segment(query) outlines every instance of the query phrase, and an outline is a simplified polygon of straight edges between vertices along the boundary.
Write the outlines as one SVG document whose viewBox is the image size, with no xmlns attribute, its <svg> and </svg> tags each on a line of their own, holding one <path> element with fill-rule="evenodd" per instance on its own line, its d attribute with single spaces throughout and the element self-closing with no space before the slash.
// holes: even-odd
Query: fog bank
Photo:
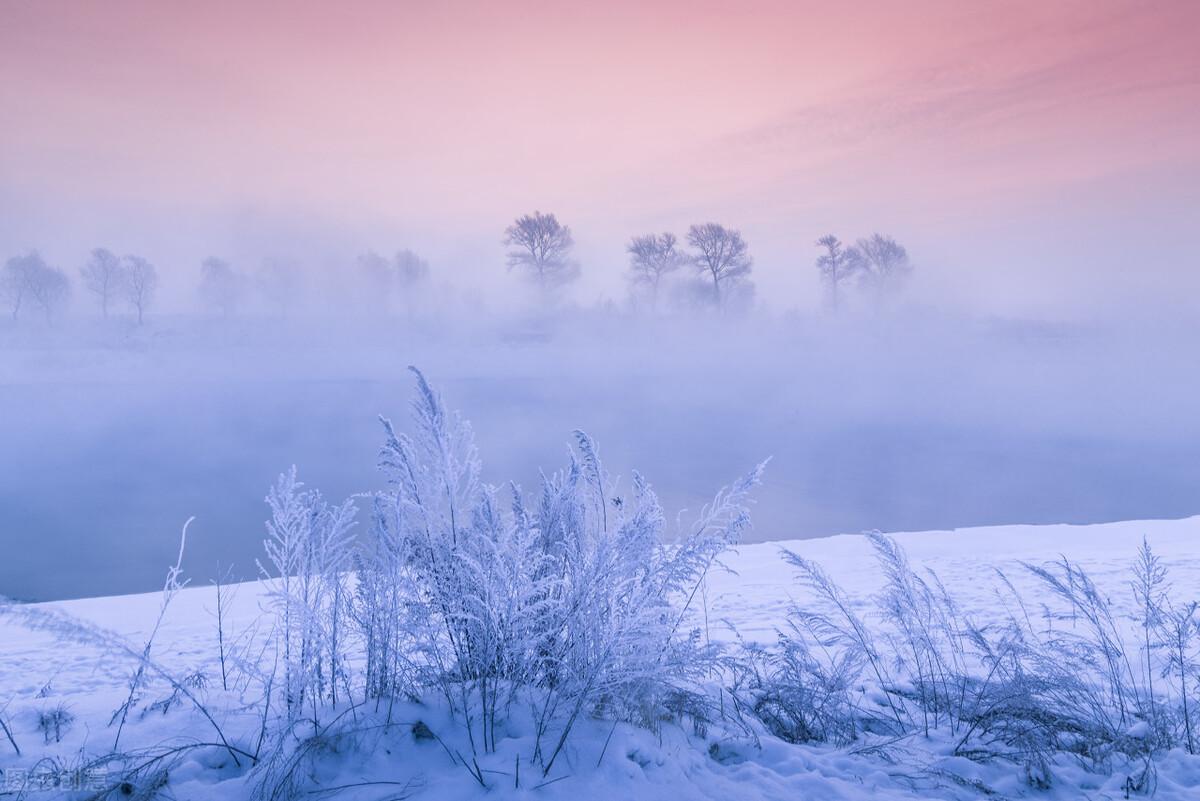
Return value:
<svg viewBox="0 0 1200 801">
<path fill-rule="evenodd" d="M 179 526 L 194 514 L 186 566 L 198 582 L 230 563 L 236 575 L 253 576 L 262 541 L 265 491 L 276 475 L 296 463 L 302 479 L 335 499 L 380 488 L 374 462 L 383 437 L 378 414 L 404 427 L 413 385 L 404 367 L 418 364 L 450 404 L 474 423 L 487 481 L 536 487 L 538 474 L 564 466 L 571 431 L 583 428 L 597 440 L 610 472 L 627 478 L 635 468 L 656 487 L 669 514 L 698 507 L 712 492 L 767 456 L 772 457 L 754 514 L 756 540 L 803 538 L 876 528 L 893 531 L 1004 523 L 1086 522 L 1193 515 L 1200 510 L 1200 423 L 1194 414 L 1198 333 L 1190 323 L 1066 325 L 920 314 L 657 318 L 577 309 L 568 313 L 412 320 L 163 318 L 143 328 L 95 321 L 50 329 L 8 325 L 0 333 L 0 530 L 7 549 L 0 563 L 0 593 L 43 599 L 154 589 L 175 551 Z"/>
</svg>

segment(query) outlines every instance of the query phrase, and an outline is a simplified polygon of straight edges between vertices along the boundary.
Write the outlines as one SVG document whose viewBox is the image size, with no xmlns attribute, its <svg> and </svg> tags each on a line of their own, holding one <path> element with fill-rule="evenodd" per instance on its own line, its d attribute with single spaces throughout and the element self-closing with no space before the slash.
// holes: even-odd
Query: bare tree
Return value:
<svg viewBox="0 0 1200 801">
<path fill-rule="evenodd" d="M 897 291 L 913 270 L 906 249 L 890 237 L 876 233 L 871 236 L 857 241 L 853 257 L 860 265 L 864 285 L 874 290 L 880 297 Z"/>
<path fill-rule="evenodd" d="M 125 292 L 126 299 L 137 312 L 137 322 L 140 327 L 143 323 L 145 310 L 153 300 L 158 284 L 158 276 L 155 266 L 147 260 L 138 256 L 129 255 L 124 258 L 122 286 Z"/>
<path fill-rule="evenodd" d="M 633 284 L 647 287 L 650 293 L 652 310 L 657 308 L 660 285 L 664 276 L 676 270 L 688 260 L 687 256 L 677 249 L 677 237 L 668 232 L 659 235 L 651 234 L 634 237 L 627 246 L 627 251 L 630 255 L 630 279 Z"/>
<path fill-rule="evenodd" d="M 108 317 L 110 303 L 122 288 L 121 284 L 124 277 L 120 259 L 110 251 L 104 248 L 97 248 L 92 250 L 87 263 L 80 271 L 85 287 L 98 297 L 104 318 Z"/>
<path fill-rule="evenodd" d="M 835 235 L 831 234 L 818 239 L 815 244 L 826 250 L 816 259 L 816 265 L 822 279 L 829 288 L 832 308 L 837 311 L 840 304 L 840 287 L 842 283 L 862 269 L 862 260 L 858 251 L 853 248 L 847 249 Z"/>
<path fill-rule="evenodd" d="M 203 302 L 210 307 L 219 310 L 223 317 L 227 318 L 232 315 L 240 299 L 243 283 L 240 276 L 235 273 L 229 263 L 219 258 L 211 257 L 202 262 L 199 293 Z"/>
<path fill-rule="evenodd" d="M 580 267 L 569 257 L 574 244 L 570 228 L 560 224 L 554 215 L 536 211 L 531 215 L 522 216 L 506 229 L 504 243 L 511 248 L 506 256 L 509 269 L 520 268 L 526 270 L 542 290 L 546 291 L 562 286 L 578 277 Z"/>
<path fill-rule="evenodd" d="M 51 322 L 54 315 L 67 301 L 70 296 L 70 282 L 66 274 L 63 270 L 53 267 L 48 267 L 38 274 L 38 279 L 33 288 L 33 299 L 43 309 L 47 323 Z"/>
<path fill-rule="evenodd" d="M 25 255 L 12 257 L 7 260 L 0 278 L 0 293 L 10 305 L 12 319 L 16 321 L 24 304 L 30 296 L 35 272 L 44 265 L 36 251 Z"/>
<path fill-rule="evenodd" d="M 47 322 L 52 322 L 53 314 L 66 302 L 70 293 L 70 282 L 62 270 L 49 266 L 35 250 L 24 255 L 9 258 L 0 277 L 0 292 L 11 304 L 13 320 L 17 320 L 24 303 L 31 303 L 43 309 Z"/>
<path fill-rule="evenodd" d="M 735 282 L 750 273 L 752 266 L 747 244 L 738 231 L 726 228 L 718 223 L 709 223 L 691 226 L 688 233 L 688 242 L 698 253 L 692 258 L 701 273 L 712 280 L 714 302 L 719 308 L 722 304 L 722 285 Z"/>
</svg>

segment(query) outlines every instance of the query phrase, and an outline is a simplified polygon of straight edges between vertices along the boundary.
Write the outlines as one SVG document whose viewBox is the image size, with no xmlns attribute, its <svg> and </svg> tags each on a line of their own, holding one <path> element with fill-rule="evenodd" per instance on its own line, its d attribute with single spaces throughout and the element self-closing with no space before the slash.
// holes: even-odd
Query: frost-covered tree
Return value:
<svg viewBox="0 0 1200 801">
<path fill-rule="evenodd" d="M 723 296 L 730 285 L 742 280 L 751 272 L 752 262 L 747 244 L 739 231 L 727 228 L 717 223 L 710 222 L 691 226 L 688 233 L 688 243 L 695 251 L 693 262 L 704 277 L 712 281 L 713 303 L 720 308 L 724 300 Z"/>
<path fill-rule="evenodd" d="M 508 269 L 522 269 L 544 291 L 556 289 L 576 279 L 580 273 L 578 263 L 570 259 L 574 241 L 570 229 L 559 222 L 554 214 L 546 214 L 536 211 L 532 214 L 520 217 L 505 230 L 504 244 L 510 248 L 507 254 Z"/>
<path fill-rule="evenodd" d="M 830 234 L 817 240 L 816 245 L 824 250 L 816 260 L 816 266 L 822 280 L 828 288 L 831 307 L 836 312 L 840 305 L 840 290 L 843 283 L 861 270 L 862 262 L 855 249 L 847 249 L 836 235 Z"/>
<path fill-rule="evenodd" d="M 851 258 L 860 274 L 864 287 L 882 297 L 898 291 L 912 272 L 913 268 L 906 249 L 891 237 L 876 233 L 869 237 L 860 239 L 856 243 Z"/>
<path fill-rule="evenodd" d="M 155 266 L 143 257 L 129 255 L 123 259 L 121 285 L 127 301 L 136 312 L 138 326 L 143 324 L 145 311 L 153 301 L 158 286 L 158 276 Z"/>
<path fill-rule="evenodd" d="M 66 302 L 70 294 L 70 282 L 62 270 L 48 265 L 35 250 L 23 255 L 8 259 L 0 276 L 0 292 L 10 304 L 12 319 L 17 320 L 24 305 L 28 304 L 41 308 L 48 323 L 54 315 Z"/>
<path fill-rule="evenodd" d="M 204 260 L 201 266 L 201 276 L 198 292 L 202 302 L 206 306 L 219 312 L 223 317 L 228 318 L 233 314 L 241 300 L 244 283 L 241 276 L 235 272 L 228 262 L 218 258 L 211 257 Z"/>
<path fill-rule="evenodd" d="M 660 286 L 664 277 L 677 270 L 688 261 L 688 257 L 677 248 L 677 239 L 674 234 L 666 232 L 661 234 L 650 234 L 634 237 L 627 246 L 630 259 L 629 279 L 634 286 L 644 288 L 649 292 L 651 308 L 657 309 Z"/>
<path fill-rule="evenodd" d="M 110 251 L 104 248 L 97 248 L 92 250 L 87 263 L 81 268 L 80 273 L 86 288 L 96 295 L 101 307 L 103 317 L 107 318 L 111 302 L 121 293 L 124 275 L 120 259 Z"/>
</svg>

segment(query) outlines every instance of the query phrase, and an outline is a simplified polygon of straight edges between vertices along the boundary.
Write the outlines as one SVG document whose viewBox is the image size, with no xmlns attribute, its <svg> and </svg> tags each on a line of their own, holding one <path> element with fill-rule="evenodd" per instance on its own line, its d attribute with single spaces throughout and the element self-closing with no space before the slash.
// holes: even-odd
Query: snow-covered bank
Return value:
<svg viewBox="0 0 1200 801">
<path fill-rule="evenodd" d="M 479 761 L 488 792 L 451 754 L 469 749 L 439 708 L 402 703 L 389 712 L 403 726 L 351 738 L 335 727 L 323 735 L 316 779 L 346 798 L 470 798 L 485 795 L 561 798 L 806 798 L 817 799 L 975 797 L 988 792 L 1010 797 L 1121 798 L 1135 765 L 1101 776 L 1065 759 L 1053 765 L 1054 781 L 1048 789 L 1030 788 L 1014 764 L 1000 760 L 980 763 L 953 756 L 943 736 L 912 736 L 888 750 L 788 744 L 760 731 L 758 741 L 664 724 L 658 733 L 592 720 L 572 739 L 552 784 L 525 775 L 516 791 L 516 764 L 531 748 L 530 722 L 518 713 L 506 722 L 495 751 Z M 967 617 L 985 621 L 1002 616 L 1008 590 L 997 572 L 1001 570 L 1035 615 L 1049 594 L 1021 564 L 1050 562 L 1064 555 L 1085 569 L 1125 623 L 1134 628 L 1130 568 L 1144 537 L 1167 569 L 1176 597 L 1200 598 L 1200 518 L 1081 526 L 1008 526 L 895 535 L 916 570 L 933 569 Z M 112 713 L 125 701 L 134 660 L 23 628 L 0 618 L 4 665 L 0 680 L 0 707 L 22 755 L 0 738 L 0 762 L 10 786 L 36 768 L 68 771 L 113 745 Z M 733 572 L 711 574 L 703 607 L 713 639 L 730 639 L 727 624 L 749 639 L 771 643 L 792 602 L 815 608 L 821 606 L 779 556 L 781 546 L 823 566 L 867 620 L 884 580 L 866 537 L 844 536 L 826 539 L 747 545 L 725 560 Z M 244 688 L 221 689 L 213 587 L 190 587 L 175 597 L 154 645 L 158 661 L 178 676 L 197 676 L 195 689 L 239 748 L 251 748 L 262 711 Z M 173 693 L 168 683 L 152 680 L 122 734 L 123 750 L 214 738 L 211 725 L 180 699 L 163 704 Z M 259 780 L 217 748 L 197 749 L 163 776 L 175 798 L 248 798 Z M 61 613 L 117 633 L 139 648 L 157 618 L 161 596 L 150 594 L 39 604 L 37 610 Z M 1186 799 L 1200 794 L 1200 760 L 1177 749 L 1155 758 L 1153 789 L 1159 799 Z M 265 624 L 263 585 L 241 584 L 225 613 L 226 637 L 261 640 Z M 377 709 L 348 709 L 339 726 L 352 717 L 371 720 Z M 436 735 L 435 740 L 412 736 L 416 719 Z M 57 743 L 52 721 L 58 708 L 66 713 Z M 313 784 L 291 789 L 302 794 L 319 788 Z"/>
<path fill-rule="evenodd" d="M 985 616 L 996 608 L 996 593 L 1003 587 L 995 571 L 1000 570 L 1034 603 L 1043 593 L 1032 576 L 1022 573 L 1020 564 L 1050 562 L 1065 556 L 1085 569 L 1119 604 L 1126 600 L 1131 565 L 1144 536 L 1170 569 L 1172 581 L 1181 597 L 1200 598 L 1200 516 L 1177 520 L 1126 521 L 1091 525 L 1008 525 L 894 534 L 916 567 L 931 569 L 941 578 L 965 614 Z M 741 546 L 727 562 L 734 573 L 715 574 L 710 581 L 713 614 L 735 621 L 741 635 L 769 639 L 791 600 L 809 600 L 808 592 L 796 582 L 795 571 L 778 556 L 784 547 L 820 564 L 865 610 L 884 582 L 868 541 L 860 535 L 844 535 L 827 538 Z"/>
</svg>

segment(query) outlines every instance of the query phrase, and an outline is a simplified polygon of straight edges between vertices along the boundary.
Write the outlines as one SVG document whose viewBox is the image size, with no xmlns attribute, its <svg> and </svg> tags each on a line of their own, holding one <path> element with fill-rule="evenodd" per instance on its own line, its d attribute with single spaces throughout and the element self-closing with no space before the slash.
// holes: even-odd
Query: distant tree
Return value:
<svg viewBox="0 0 1200 801">
<path fill-rule="evenodd" d="M 44 264 L 36 252 L 32 252 L 23 256 L 12 257 L 7 260 L 0 276 L 0 293 L 10 306 L 12 319 L 16 322 L 23 306 L 30 297 L 35 272 Z"/>
<path fill-rule="evenodd" d="M 418 308 L 420 289 L 429 280 L 430 270 L 429 263 L 410 249 L 402 249 L 396 253 L 394 260 L 397 284 L 402 293 L 401 299 L 408 317 L 414 316 Z"/>
<path fill-rule="evenodd" d="M 158 275 L 154 265 L 142 257 L 130 255 L 124 258 L 121 285 L 124 290 L 126 299 L 137 314 L 137 323 L 140 327 L 143 323 L 145 311 L 152 302 L 158 285 Z"/>
<path fill-rule="evenodd" d="M 360 301 L 382 313 L 389 313 L 395 309 L 398 300 L 410 314 L 415 308 L 414 294 L 420 284 L 429 278 L 429 264 L 411 249 L 401 249 L 390 259 L 372 250 L 357 256 L 358 286 L 363 295 Z"/>
<path fill-rule="evenodd" d="M 34 288 L 33 297 L 35 301 L 43 310 L 47 322 L 51 321 L 54 314 L 65 305 L 71 294 L 71 288 L 70 281 L 65 271 L 54 267 L 49 267 L 39 275 L 39 279 Z"/>
<path fill-rule="evenodd" d="M 634 285 L 648 288 L 651 298 L 651 308 L 657 308 L 660 286 L 664 276 L 676 270 L 689 260 L 687 256 L 677 249 L 677 238 L 671 233 L 651 234 L 634 237 L 627 246 L 627 251 L 630 255 L 630 280 Z"/>
<path fill-rule="evenodd" d="M 199 290 L 200 297 L 206 306 L 220 311 L 223 317 L 231 316 L 240 300 L 243 283 L 240 276 L 236 274 L 228 262 L 211 256 L 202 263 Z"/>
<path fill-rule="evenodd" d="M 85 287 L 97 296 L 101 306 L 103 317 L 107 319 L 110 304 L 122 289 L 121 283 L 124 275 L 120 259 L 110 251 L 104 248 L 97 248 L 92 250 L 88 261 L 80 271 Z"/>
<path fill-rule="evenodd" d="M 821 277 L 829 289 L 832 308 L 837 311 L 840 304 L 840 288 L 843 282 L 861 271 L 863 267 L 861 257 L 857 250 L 853 248 L 847 249 L 835 235 L 830 234 L 816 241 L 816 245 L 826 250 L 816 259 L 816 265 Z"/>
<path fill-rule="evenodd" d="M 559 223 L 554 214 L 544 214 L 536 210 L 532 215 L 522 216 L 506 229 L 504 243 L 511 248 L 506 256 L 509 269 L 520 268 L 526 271 L 544 292 L 562 286 L 578 277 L 580 268 L 570 257 L 574 243 L 570 228 Z"/>
<path fill-rule="evenodd" d="M 857 240 L 852 257 L 857 263 L 864 285 L 881 296 L 893 293 L 900 288 L 913 270 L 906 249 L 890 237 L 876 233 L 869 237 Z"/>
<path fill-rule="evenodd" d="M 723 286 L 738 281 L 751 272 L 752 263 L 747 244 L 738 231 L 726 228 L 718 223 L 709 223 L 691 226 L 688 233 L 688 242 L 697 252 L 692 259 L 701 274 L 712 281 L 713 301 L 719 308 L 722 304 Z"/>
<path fill-rule="evenodd" d="M 409 249 L 402 249 L 395 254 L 394 265 L 398 284 L 402 288 L 410 288 L 427 279 L 430 271 L 428 262 Z"/>
<path fill-rule="evenodd" d="M 30 303 L 42 309 L 48 323 L 52 320 L 53 315 L 68 299 L 70 292 L 70 282 L 62 270 L 49 266 L 35 250 L 27 254 L 8 259 L 0 276 L 0 292 L 11 304 L 13 320 L 17 320 L 24 303 Z"/>
</svg>

